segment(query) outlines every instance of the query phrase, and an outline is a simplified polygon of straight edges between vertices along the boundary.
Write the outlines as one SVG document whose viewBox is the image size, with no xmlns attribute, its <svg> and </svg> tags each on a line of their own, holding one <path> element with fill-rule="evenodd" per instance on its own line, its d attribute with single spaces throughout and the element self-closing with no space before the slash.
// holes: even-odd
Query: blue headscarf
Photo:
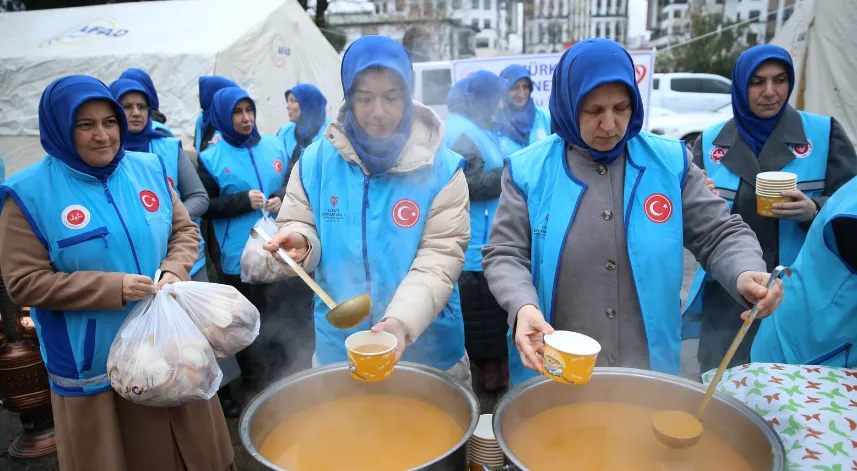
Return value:
<svg viewBox="0 0 857 471">
<path fill-rule="evenodd" d="M 232 87 L 240 88 L 235 82 L 225 77 L 215 75 L 211 76 L 201 76 L 198 81 L 199 87 L 199 100 L 202 113 L 201 128 L 204 134 L 212 124 L 211 111 L 211 107 L 215 93 L 223 88 Z"/>
<path fill-rule="evenodd" d="M 408 139 L 413 118 L 413 103 L 411 97 L 413 77 L 413 67 L 408 53 L 401 44 L 389 38 L 381 36 L 367 35 L 356 40 L 346 51 L 342 59 L 341 76 L 346 103 L 346 114 L 344 124 L 345 134 L 366 168 L 371 174 L 384 173 L 395 165 Z M 377 139 L 370 136 L 362 129 L 353 113 L 352 93 L 361 73 L 370 69 L 386 69 L 392 71 L 400 78 L 404 87 L 403 94 L 405 105 L 404 116 L 392 135 L 383 139 Z"/>
<path fill-rule="evenodd" d="M 129 79 L 137 82 L 145 88 L 145 93 L 149 99 L 149 107 L 159 111 L 159 101 L 157 92 L 151 77 L 144 71 L 138 68 L 128 68 L 119 77 L 119 79 Z"/>
<path fill-rule="evenodd" d="M 40 142 L 47 153 L 63 162 L 74 170 L 103 179 L 108 177 L 115 169 L 124 156 L 123 145 L 127 135 L 127 123 L 124 111 L 105 85 L 97 79 L 87 76 L 73 75 L 54 80 L 43 92 L 39 105 L 39 118 Z M 85 163 L 76 149 L 74 141 L 74 131 L 77 112 L 81 105 L 92 100 L 104 100 L 114 107 L 120 128 L 120 144 L 119 151 L 110 163 L 104 167 L 95 167 Z"/>
<path fill-rule="evenodd" d="M 146 124 L 142 131 L 138 133 L 128 132 L 125 137 L 124 146 L 125 150 L 140 152 L 149 152 L 149 146 L 150 140 L 163 138 L 165 136 L 153 129 L 152 124 L 151 114 L 149 112 Z M 130 79 L 119 79 L 110 84 L 109 89 L 114 98 L 118 103 L 122 96 L 130 92 L 137 92 L 143 94 L 148 103 L 152 103 L 152 99 L 145 87 L 138 82 Z"/>
<path fill-rule="evenodd" d="M 496 125 L 498 131 L 520 145 L 525 146 L 529 145 L 529 138 L 536 116 L 536 107 L 531 96 L 521 108 L 517 107 L 509 101 L 508 89 L 504 99 L 504 109 L 497 114 Z M 528 69 L 520 65 L 514 64 L 504 69 L 499 76 L 507 81 L 510 89 L 521 79 L 526 79 L 529 83 L 529 87 L 532 93 L 533 87 Z"/>
<path fill-rule="evenodd" d="M 635 67 L 629 54 L 617 43 L 611 40 L 598 38 L 585 40 L 576 44 L 564 53 L 554 73 L 549 105 L 553 130 L 568 143 L 587 150 L 594 161 L 610 164 L 621 155 L 627 142 L 640 133 L 644 120 L 644 111 L 640 93 L 636 81 Z M 580 109 L 587 95 L 599 86 L 610 83 L 624 84 L 628 89 L 633 110 L 632 115 L 624 136 L 614 148 L 608 151 L 600 151 L 590 148 L 581 137 L 579 129 L 579 115 Z"/>
<path fill-rule="evenodd" d="M 302 139 L 310 139 L 316 135 L 326 119 L 326 112 L 327 100 L 318 88 L 310 84 L 298 84 L 285 92 L 286 101 L 291 93 L 294 96 L 300 106 L 301 113 L 296 125 L 296 131 L 298 136 Z"/>
<path fill-rule="evenodd" d="M 488 130 L 492 129 L 494 116 L 500 101 L 504 93 L 508 93 L 508 85 L 507 81 L 488 71 L 480 70 L 469 75 L 455 84 L 451 89 L 447 97 L 447 105 L 450 112 L 465 116 L 479 126 Z"/>
<path fill-rule="evenodd" d="M 785 104 L 775 116 L 767 119 L 759 118 L 751 111 L 748 98 L 748 89 L 749 83 L 756 71 L 763 62 L 771 60 L 780 61 L 785 66 L 789 76 L 789 90 L 786 103 L 791 94 L 794 86 L 794 71 L 792 59 L 787 51 L 779 46 L 771 45 L 759 45 L 749 49 L 740 56 L 734 65 L 732 77 L 732 102 L 733 114 L 739 135 L 747 144 L 757 157 L 772 132 L 785 109 Z"/>
<path fill-rule="evenodd" d="M 251 147 L 256 143 L 259 133 L 255 122 L 252 132 L 246 136 L 240 134 L 235 130 L 232 118 L 234 109 L 240 101 L 245 99 L 250 101 L 254 111 L 257 109 L 255 103 L 243 89 L 236 87 L 227 87 L 216 92 L 213 99 L 211 108 L 212 116 L 212 121 L 214 128 L 218 130 L 229 143 L 238 147 Z"/>
</svg>

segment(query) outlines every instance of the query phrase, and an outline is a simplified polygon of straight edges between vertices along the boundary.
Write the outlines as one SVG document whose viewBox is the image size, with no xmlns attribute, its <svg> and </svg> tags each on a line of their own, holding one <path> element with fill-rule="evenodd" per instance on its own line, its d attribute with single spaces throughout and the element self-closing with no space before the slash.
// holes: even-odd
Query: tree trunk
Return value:
<svg viewBox="0 0 857 471">
<path fill-rule="evenodd" d="M 326 28 L 326 22 L 325 13 L 327 9 L 329 4 L 328 0 L 317 0 L 316 4 L 315 21 L 316 26 L 320 28 Z"/>
</svg>

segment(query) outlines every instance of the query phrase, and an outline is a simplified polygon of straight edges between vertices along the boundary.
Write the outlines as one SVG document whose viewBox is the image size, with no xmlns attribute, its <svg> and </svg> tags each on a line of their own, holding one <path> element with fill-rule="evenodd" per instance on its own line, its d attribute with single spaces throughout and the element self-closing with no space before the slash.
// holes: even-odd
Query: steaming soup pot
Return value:
<svg viewBox="0 0 857 471">
<path fill-rule="evenodd" d="M 529 471 L 510 448 L 508 442 L 509 435 L 525 421 L 546 410 L 574 403 L 597 402 L 617 402 L 642 406 L 660 410 L 681 410 L 695 415 L 707 389 L 701 384 L 678 377 L 644 370 L 621 368 L 595 368 L 591 381 L 584 385 L 574 386 L 564 385 L 543 376 L 531 379 L 505 395 L 495 409 L 493 427 L 501 449 L 511 463 L 503 469 L 517 469 Z M 775 432 L 764 419 L 746 405 L 726 395 L 715 393 L 705 413 L 704 421 L 705 433 L 713 433 L 744 458 L 754 471 L 785 471 L 785 454 L 783 445 Z"/>
<path fill-rule="evenodd" d="M 424 365 L 405 362 L 399 362 L 390 378 L 384 381 L 372 383 L 357 381 L 350 376 L 347 363 L 339 363 L 311 369 L 288 377 L 274 384 L 255 397 L 246 408 L 240 419 L 239 430 L 241 442 L 253 458 L 271 470 L 289 471 L 272 463 L 260 454 L 259 450 L 272 431 L 285 421 L 301 411 L 318 404 L 351 396 L 370 394 L 393 395 L 422 401 L 441 409 L 451 416 L 465 432 L 459 441 L 449 450 L 432 461 L 410 471 L 467 471 L 465 445 L 475 430 L 480 411 L 477 399 L 471 390 L 447 373 Z M 331 451 L 335 452 L 335 444 L 331 444 Z"/>
</svg>

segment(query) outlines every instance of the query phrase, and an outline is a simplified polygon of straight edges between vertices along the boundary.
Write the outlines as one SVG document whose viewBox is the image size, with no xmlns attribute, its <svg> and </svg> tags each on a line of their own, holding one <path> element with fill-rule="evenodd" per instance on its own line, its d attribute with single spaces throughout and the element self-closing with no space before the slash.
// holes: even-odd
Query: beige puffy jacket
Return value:
<svg viewBox="0 0 857 471">
<path fill-rule="evenodd" d="M 447 303 L 464 264 L 464 254 L 470 238 L 468 187 L 463 172 L 460 168 L 434 199 L 427 217 L 418 251 L 408 273 L 398 287 L 385 313 L 385 318 L 394 318 L 403 323 L 407 330 L 409 344 L 414 342 L 429 326 Z M 295 165 L 288 183 L 285 197 L 276 222 L 280 233 L 295 232 L 304 236 L 311 247 L 301 262 L 306 271 L 313 271 L 319 263 L 323 250 L 315 225 L 315 219 L 298 173 L 300 167 Z M 422 104 L 414 102 L 413 122 L 408 140 L 398 162 L 389 173 L 405 173 L 432 165 L 437 152 L 443 144 L 444 126 L 438 115 Z M 345 134 L 343 124 L 346 108 L 342 105 L 337 120 L 329 124 L 324 137 L 335 146 L 346 161 L 358 164 L 365 174 L 370 175 Z"/>
</svg>

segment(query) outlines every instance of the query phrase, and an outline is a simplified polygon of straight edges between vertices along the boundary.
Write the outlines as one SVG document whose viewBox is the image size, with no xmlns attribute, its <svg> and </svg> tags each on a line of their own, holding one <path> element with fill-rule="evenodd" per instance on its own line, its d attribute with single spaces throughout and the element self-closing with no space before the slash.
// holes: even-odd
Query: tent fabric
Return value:
<svg viewBox="0 0 857 471">
<path fill-rule="evenodd" d="M 0 13 L 0 29 L 6 39 L 0 43 L 0 153 L 6 160 L 8 173 L 13 174 L 38 160 L 45 154 L 38 144 L 38 101 L 45 87 L 57 77 L 73 74 L 91 75 L 109 84 L 129 67 L 138 67 L 149 73 L 158 88 L 162 111 L 167 117 L 170 128 L 190 147 L 196 118 L 199 113 L 198 76 L 216 74 L 231 78 L 248 91 L 258 105 L 257 121 L 261 133 L 273 134 L 288 121 L 284 91 L 298 83 L 313 83 L 328 99 L 328 115 L 333 116 L 342 100 L 340 77 L 340 57 L 296 0 L 185 0 L 179 1 L 125 3 L 39 11 Z"/>
<path fill-rule="evenodd" d="M 809 112 L 832 116 L 842 125 L 853 144 L 857 145 L 857 89 L 853 85 L 853 77 L 857 76 L 857 60 L 853 53 L 857 48 L 857 39 L 852 30 L 857 21 L 857 3 L 853 0 L 804 0 L 796 5 L 793 14 L 770 42 L 788 50 L 793 59 L 796 77 L 795 87 L 790 102 L 795 108 Z"/>
</svg>

